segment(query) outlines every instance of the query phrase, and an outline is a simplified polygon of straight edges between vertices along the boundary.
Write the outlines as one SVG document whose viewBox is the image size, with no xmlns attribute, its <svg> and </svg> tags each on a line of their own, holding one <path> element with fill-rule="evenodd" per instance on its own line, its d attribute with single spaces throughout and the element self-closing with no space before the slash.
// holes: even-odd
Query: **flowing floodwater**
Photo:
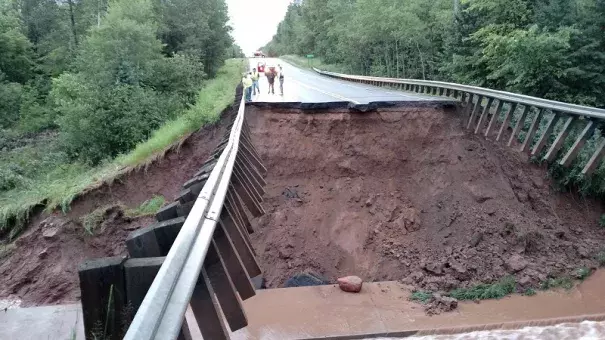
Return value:
<svg viewBox="0 0 605 340">
<path fill-rule="evenodd" d="M 582 340 L 605 339 L 605 322 L 584 321 L 580 323 L 565 323 L 553 326 L 539 327 L 527 327 L 516 330 L 501 330 L 481 331 L 450 335 L 436 335 L 402 338 L 381 338 L 381 340 L 398 340 L 402 339 L 419 340 L 466 340 L 475 339 L 498 340 L 554 340 L 567 339 Z"/>
</svg>

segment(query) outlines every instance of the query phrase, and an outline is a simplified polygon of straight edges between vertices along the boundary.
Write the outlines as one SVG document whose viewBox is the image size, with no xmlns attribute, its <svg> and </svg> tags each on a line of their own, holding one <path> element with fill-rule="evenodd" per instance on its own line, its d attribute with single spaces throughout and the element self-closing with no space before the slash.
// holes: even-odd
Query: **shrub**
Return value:
<svg viewBox="0 0 605 340">
<path fill-rule="evenodd" d="M 409 300 L 418 302 L 422 304 L 426 304 L 428 301 L 432 299 L 433 295 L 433 293 L 425 291 L 414 291 L 410 297 Z"/>
<path fill-rule="evenodd" d="M 491 284 L 484 284 L 482 283 L 469 288 L 460 288 L 452 290 L 448 295 L 459 300 L 474 300 L 495 299 L 499 299 L 514 292 L 516 283 L 514 277 L 508 276 L 503 278 L 499 281 Z"/>
</svg>

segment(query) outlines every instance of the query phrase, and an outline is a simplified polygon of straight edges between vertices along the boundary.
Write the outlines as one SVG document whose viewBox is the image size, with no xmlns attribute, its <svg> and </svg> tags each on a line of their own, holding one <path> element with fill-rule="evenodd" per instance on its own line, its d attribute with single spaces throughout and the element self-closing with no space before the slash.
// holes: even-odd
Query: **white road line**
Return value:
<svg viewBox="0 0 605 340">
<path fill-rule="evenodd" d="M 296 80 L 292 79 L 289 80 L 292 81 L 300 85 L 301 86 L 314 90 L 332 97 L 345 101 L 350 102 L 357 105 L 357 104 L 361 104 L 361 103 L 355 100 L 341 96 L 340 95 L 325 91 L 312 86 L 308 85 Z"/>
</svg>

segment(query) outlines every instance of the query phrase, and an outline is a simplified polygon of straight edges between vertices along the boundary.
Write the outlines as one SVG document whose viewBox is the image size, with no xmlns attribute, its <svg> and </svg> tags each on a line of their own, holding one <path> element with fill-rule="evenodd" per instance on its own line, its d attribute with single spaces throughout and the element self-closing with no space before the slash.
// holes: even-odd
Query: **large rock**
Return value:
<svg viewBox="0 0 605 340">
<path fill-rule="evenodd" d="M 363 282 L 362 279 L 356 276 L 346 276 L 348 277 L 339 278 L 337 281 L 339 285 L 340 289 L 346 292 L 357 293 L 361 291 Z"/>
<path fill-rule="evenodd" d="M 515 254 L 505 261 L 505 266 L 510 272 L 515 273 L 519 272 L 527 267 L 528 263 L 521 255 Z"/>
</svg>

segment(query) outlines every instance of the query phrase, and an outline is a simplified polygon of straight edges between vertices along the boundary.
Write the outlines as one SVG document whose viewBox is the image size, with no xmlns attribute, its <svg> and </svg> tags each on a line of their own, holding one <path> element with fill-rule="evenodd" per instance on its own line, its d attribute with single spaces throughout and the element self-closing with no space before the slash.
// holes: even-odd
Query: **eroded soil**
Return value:
<svg viewBox="0 0 605 340">
<path fill-rule="evenodd" d="M 598 219 L 604 208 L 599 203 L 552 190 L 544 168 L 529 163 L 527 157 L 495 142 L 464 131 L 462 118 L 451 109 L 409 107 L 362 114 L 341 113 L 307 114 L 291 111 L 251 109 L 248 115 L 254 142 L 268 170 L 264 207 L 268 213 L 254 221 L 256 232 L 251 236 L 269 287 L 281 287 L 288 278 L 300 272 L 313 271 L 333 281 L 339 276 L 357 275 L 369 281 L 400 280 L 416 287 L 436 291 L 461 287 L 480 282 L 492 282 L 510 274 L 515 276 L 519 290 L 537 286 L 549 276 L 555 277 L 574 273 L 579 267 L 596 268 L 595 256 L 605 244 L 605 229 L 598 227 Z"/>
</svg>

